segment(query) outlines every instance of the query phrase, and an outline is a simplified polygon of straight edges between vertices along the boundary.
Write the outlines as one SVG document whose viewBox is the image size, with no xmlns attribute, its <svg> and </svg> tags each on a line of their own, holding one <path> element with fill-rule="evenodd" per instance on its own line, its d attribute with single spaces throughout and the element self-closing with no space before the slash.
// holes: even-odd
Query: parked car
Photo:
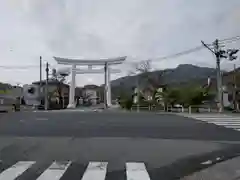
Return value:
<svg viewBox="0 0 240 180">
<path fill-rule="evenodd" d="M 4 95 L 0 95 L 0 111 L 7 112 L 11 112 L 20 111 L 20 98 L 12 97 L 14 96 Z"/>
</svg>

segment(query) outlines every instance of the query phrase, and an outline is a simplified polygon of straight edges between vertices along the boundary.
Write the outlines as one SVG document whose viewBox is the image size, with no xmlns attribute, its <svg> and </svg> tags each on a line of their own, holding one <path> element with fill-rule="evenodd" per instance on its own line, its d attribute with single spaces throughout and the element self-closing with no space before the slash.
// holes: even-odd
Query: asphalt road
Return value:
<svg viewBox="0 0 240 180">
<path fill-rule="evenodd" d="M 129 112 L 75 112 L 21 112 L 6 114 L 0 114 L 0 180 L 18 179 L 31 180 L 37 179 L 44 180 L 67 179 L 101 180 L 106 179 L 123 180 L 127 179 L 136 180 L 179 179 L 201 169 L 210 166 L 203 163 L 209 160 L 220 160 L 220 161 L 238 156 L 240 149 L 238 143 L 240 140 L 240 132 L 211 124 L 206 123 L 188 118 L 177 116 L 173 114 L 161 114 Z"/>
</svg>

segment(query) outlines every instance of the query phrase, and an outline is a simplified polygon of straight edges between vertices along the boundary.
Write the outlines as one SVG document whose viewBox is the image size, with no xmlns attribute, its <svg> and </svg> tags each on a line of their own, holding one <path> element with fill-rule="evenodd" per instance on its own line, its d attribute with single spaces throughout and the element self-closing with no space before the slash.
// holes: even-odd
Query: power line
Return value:
<svg viewBox="0 0 240 180">
<path fill-rule="evenodd" d="M 33 65 L 19 66 L 10 66 L 4 65 L 6 66 L 3 65 L 1 66 L 0 67 L 0 68 L 9 69 L 28 69 L 35 68 L 39 68 L 39 65 Z M 43 65 L 41 66 L 45 66 L 47 65 Z"/>
<path fill-rule="evenodd" d="M 7 69 L 27 69 L 38 68 L 40 67 L 34 66 L 0 66 L 0 68 Z"/>
<path fill-rule="evenodd" d="M 193 48 L 183 51 L 170 55 L 164 57 L 154 58 L 154 59 L 159 61 L 160 60 L 164 60 L 174 58 L 185 55 L 190 54 L 194 52 L 200 51 L 201 50 L 205 48 L 205 46 L 201 45 L 202 46 L 198 46 L 194 48 Z M 227 38 L 220 40 L 219 39 L 219 44 L 224 45 L 222 44 L 230 43 L 240 40 L 240 36 L 236 36 L 228 38 Z M 213 48 L 212 44 L 206 44 L 210 49 L 214 49 Z"/>
<path fill-rule="evenodd" d="M 205 48 L 205 46 L 201 45 L 202 46 L 197 46 L 193 48 L 186 50 L 173 54 L 167 56 L 152 58 L 146 58 L 149 59 L 156 61 L 155 60 L 159 61 L 160 60 L 164 60 L 174 58 L 185 55 L 193 53 L 201 50 Z M 11 69 L 26 69 L 35 68 L 39 68 L 39 66 L 37 65 L 27 65 L 25 66 L 0 66 L 0 68 Z M 235 36 L 233 37 L 227 38 L 219 40 L 219 44 L 222 45 L 229 43 L 235 42 L 240 40 L 240 36 Z M 213 48 L 212 44 L 206 44 L 210 49 L 214 49 Z M 46 66 L 45 64 L 42 66 Z"/>
<path fill-rule="evenodd" d="M 186 50 L 181 52 L 177 53 L 167 56 L 158 58 L 153 58 L 156 60 L 164 60 L 172 58 L 176 58 L 176 57 L 189 54 L 195 52 L 202 50 L 204 47 L 202 46 L 197 46 L 197 47 Z"/>
<path fill-rule="evenodd" d="M 232 42 L 240 40 L 240 36 L 233 36 L 235 37 L 226 38 L 218 41 L 221 43 L 228 42 L 226 43 L 231 42 Z"/>
</svg>

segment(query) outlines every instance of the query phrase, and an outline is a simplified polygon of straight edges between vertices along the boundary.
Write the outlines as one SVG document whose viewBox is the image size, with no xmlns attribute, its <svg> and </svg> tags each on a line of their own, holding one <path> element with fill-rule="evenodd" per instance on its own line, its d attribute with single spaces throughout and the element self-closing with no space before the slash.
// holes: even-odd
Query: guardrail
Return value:
<svg viewBox="0 0 240 180">
<path fill-rule="evenodd" d="M 210 112 L 208 113 L 214 112 L 218 112 L 217 107 L 207 106 L 197 106 L 181 107 L 174 107 L 170 106 L 163 108 L 165 107 L 157 106 L 152 105 L 154 106 L 139 106 L 139 109 L 141 111 L 154 111 L 171 112 L 177 112 L 181 113 L 179 112 L 185 113 L 183 112 L 187 113 L 200 112 Z M 135 110 L 134 111 L 138 109 L 138 107 L 135 105 L 134 105 L 131 110 Z"/>
</svg>

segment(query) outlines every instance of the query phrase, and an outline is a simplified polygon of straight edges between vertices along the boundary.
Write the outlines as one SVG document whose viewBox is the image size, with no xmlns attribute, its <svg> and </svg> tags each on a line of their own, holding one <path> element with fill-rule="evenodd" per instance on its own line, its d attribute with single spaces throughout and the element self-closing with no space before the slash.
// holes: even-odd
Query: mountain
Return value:
<svg viewBox="0 0 240 180">
<path fill-rule="evenodd" d="M 144 86 L 148 85 L 149 81 L 148 79 L 150 79 L 158 84 L 177 85 L 183 84 L 191 82 L 203 81 L 203 79 L 206 84 L 208 76 L 209 77 L 215 77 L 216 71 L 214 68 L 202 67 L 197 66 L 189 64 L 182 64 L 175 68 L 171 69 L 160 70 L 151 72 L 148 72 L 144 74 L 140 74 L 135 76 L 128 76 L 117 79 L 112 81 L 111 84 L 113 89 L 115 90 L 121 88 L 119 89 L 124 89 L 129 90 L 135 86 L 136 86 L 137 81 L 138 77 L 139 81 L 140 86 Z"/>
<path fill-rule="evenodd" d="M 216 69 L 207 67 L 201 67 L 189 64 L 182 64 L 175 68 L 171 69 L 160 70 L 137 75 L 138 76 L 128 76 L 117 79 L 111 82 L 112 88 L 112 94 L 113 98 L 117 97 L 122 91 L 128 92 L 132 91 L 135 86 L 136 88 L 137 78 L 141 89 L 142 88 L 146 87 L 150 84 L 149 79 L 151 80 L 151 84 L 155 83 L 156 87 L 160 85 L 175 86 L 183 86 L 191 84 L 194 85 L 198 85 L 202 86 L 206 84 L 209 76 L 211 79 L 211 84 L 210 88 L 213 92 L 217 90 L 216 75 Z M 234 71 L 229 72 L 223 71 L 222 84 L 228 87 L 228 91 L 231 92 L 233 88 L 234 78 L 240 92 L 240 68 L 238 68 Z"/>
</svg>

